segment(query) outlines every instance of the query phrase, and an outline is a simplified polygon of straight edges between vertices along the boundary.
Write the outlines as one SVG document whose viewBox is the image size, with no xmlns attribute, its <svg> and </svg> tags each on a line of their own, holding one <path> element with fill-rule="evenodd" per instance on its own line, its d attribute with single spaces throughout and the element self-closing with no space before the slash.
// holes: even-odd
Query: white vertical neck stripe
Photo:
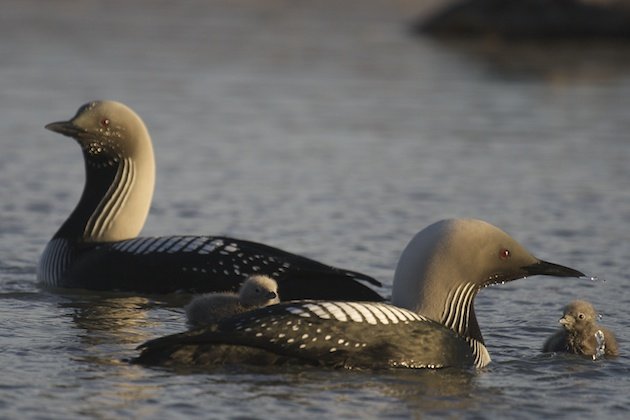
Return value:
<svg viewBox="0 0 630 420">
<path fill-rule="evenodd" d="M 466 283 L 459 286 L 450 292 L 446 301 L 442 318 L 442 323 L 449 328 L 452 329 L 462 336 L 466 336 L 468 328 L 471 311 L 472 301 L 476 293 L 476 285 L 472 283 Z"/>
<path fill-rule="evenodd" d="M 118 216 L 121 210 L 124 206 L 129 196 L 136 177 L 136 167 L 131 158 L 124 158 L 121 162 L 112 184 L 88 221 L 85 228 L 84 235 L 86 238 L 95 239 L 102 237 L 111 226 Z"/>
</svg>

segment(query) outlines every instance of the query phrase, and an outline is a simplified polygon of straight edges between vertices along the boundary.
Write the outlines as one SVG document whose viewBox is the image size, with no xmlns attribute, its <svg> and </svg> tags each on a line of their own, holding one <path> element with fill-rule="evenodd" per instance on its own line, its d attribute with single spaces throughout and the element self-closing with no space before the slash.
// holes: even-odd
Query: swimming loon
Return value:
<svg viewBox="0 0 630 420">
<path fill-rule="evenodd" d="M 277 282 L 268 276 L 260 275 L 254 275 L 247 278 L 247 280 L 242 284 L 238 294 L 232 292 L 218 293 L 208 293 L 194 297 L 191 301 L 185 308 L 188 323 L 192 326 L 198 326 L 220 321 L 221 319 L 257 308 L 271 305 L 279 303 L 280 299 L 277 290 Z"/>
<path fill-rule="evenodd" d="M 336 301 L 294 301 L 259 309 L 229 318 L 209 326 L 151 340 L 139 346 L 141 353 L 133 362 L 150 365 L 211 365 L 228 363 L 275 364 L 305 363 L 314 365 L 353 368 L 384 368 L 393 367 L 426 368 L 486 366 L 490 360 L 474 311 L 474 299 L 480 289 L 493 284 L 506 282 L 533 275 L 548 275 L 562 277 L 583 277 L 583 272 L 538 259 L 503 231 L 483 221 L 471 219 L 450 219 L 434 223 L 417 234 L 406 247 L 399 260 L 394 276 L 392 304 Z"/>
<path fill-rule="evenodd" d="M 589 302 L 581 300 L 575 300 L 564 307 L 563 316 L 559 321 L 563 328 L 547 339 L 543 347 L 543 352 L 559 352 L 572 353 L 591 357 L 595 359 L 605 356 L 618 356 L 619 352 L 616 338 L 612 331 L 598 325 L 597 320 L 597 314 L 593 306 Z"/>
<path fill-rule="evenodd" d="M 281 295 L 286 299 L 317 299 L 384 300 L 379 294 L 359 281 L 381 286 L 379 282 L 364 274 L 334 267 L 260 243 L 221 236 L 186 236 L 138 237 L 148 214 L 154 188 L 155 166 L 151 139 L 143 122 L 135 112 L 123 104 L 112 101 L 94 101 L 81 106 L 71 120 L 47 124 L 47 129 L 75 139 L 82 148 L 85 165 L 86 181 L 82 195 L 76 207 L 47 245 L 39 261 L 37 277 L 42 284 L 55 287 L 126 291 L 148 293 L 235 291 L 249 274 L 266 274 L 277 280 Z"/>
</svg>

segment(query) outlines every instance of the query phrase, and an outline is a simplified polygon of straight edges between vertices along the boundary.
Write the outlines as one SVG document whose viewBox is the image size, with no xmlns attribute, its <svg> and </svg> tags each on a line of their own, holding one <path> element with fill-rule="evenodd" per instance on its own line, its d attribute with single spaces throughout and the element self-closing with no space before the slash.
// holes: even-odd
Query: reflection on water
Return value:
<svg viewBox="0 0 630 420">
<path fill-rule="evenodd" d="M 336 417 L 349 418 L 356 416 L 357 412 L 371 413 L 370 417 L 393 417 L 413 415 L 440 416 L 455 412 L 466 412 L 478 406 L 476 378 L 477 374 L 473 371 L 442 370 L 438 371 L 392 369 L 375 371 L 363 370 L 324 369 L 309 367 L 293 367 L 271 368 L 244 366 L 224 366 L 206 369 L 204 375 L 199 375 L 204 370 L 188 371 L 176 370 L 178 374 L 197 373 L 186 377 L 194 378 L 207 387 L 208 399 L 221 406 L 247 401 L 254 402 L 254 406 L 282 401 L 281 407 L 275 407 L 285 414 L 295 410 L 305 411 L 312 416 L 322 416 L 330 412 L 330 406 L 334 405 Z M 230 413 L 229 408 L 223 407 L 224 412 L 217 408 L 217 416 Z M 246 405 L 245 412 L 257 413 L 250 406 Z"/>
<path fill-rule="evenodd" d="M 84 331 L 78 334 L 87 345 L 96 346 L 112 344 L 123 345 L 136 345 L 148 339 L 152 329 L 163 327 L 164 323 L 179 321 L 184 325 L 184 317 L 180 308 L 183 302 L 188 300 L 188 296 L 168 296 L 164 298 L 154 299 L 148 297 L 111 293 L 95 293 L 83 291 L 73 292 L 75 291 L 62 291 L 61 296 L 67 299 L 59 304 L 60 308 L 72 310 L 72 321 L 77 329 Z M 156 319 L 149 316 L 148 312 L 157 308 L 163 308 L 171 314 L 167 319 Z"/>
<path fill-rule="evenodd" d="M 146 380 L 147 376 L 146 371 L 130 364 L 126 360 L 134 354 L 137 345 L 153 337 L 152 332 L 156 329 L 163 328 L 164 323 L 175 319 L 181 322 L 182 314 L 173 310 L 173 302 L 178 303 L 181 298 L 177 297 L 169 301 L 151 299 L 147 297 L 80 291 L 59 291 L 64 300 L 57 304 L 63 312 L 68 312 L 80 343 L 79 347 L 72 350 L 72 359 L 81 365 L 82 369 L 77 373 L 87 386 L 98 390 L 97 394 L 87 396 L 84 402 L 86 408 L 82 411 L 86 416 L 98 415 L 106 406 L 108 411 L 124 413 L 132 409 L 135 415 L 146 415 L 155 414 L 155 409 L 148 406 L 137 411 L 137 402 L 157 399 L 163 392 L 159 385 Z M 161 306 L 170 317 L 162 320 L 151 317 L 149 312 Z M 93 411 L 90 406 L 99 408 Z"/>
<path fill-rule="evenodd" d="M 405 403 L 411 413 L 439 415 L 446 415 L 452 409 L 465 412 L 478 405 L 479 401 L 474 397 L 476 372 L 446 369 L 441 371 L 425 371 L 397 372 L 395 376 L 386 376 L 378 380 L 384 394 L 398 399 Z"/>
<path fill-rule="evenodd" d="M 79 335 L 87 344 L 95 346 L 112 342 L 123 344 L 131 344 L 146 336 L 146 329 L 155 326 L 156 322 L 148 319 L 147 312 L 152 302 L 148 298 L 131 296 L 125 297 L 104 297 L 90 296 L 86 299 L 76 300 L 61 303 L 59 307 L 73 310 L 72 317 L 75 326 L 85 332 Z"/>
</svg>

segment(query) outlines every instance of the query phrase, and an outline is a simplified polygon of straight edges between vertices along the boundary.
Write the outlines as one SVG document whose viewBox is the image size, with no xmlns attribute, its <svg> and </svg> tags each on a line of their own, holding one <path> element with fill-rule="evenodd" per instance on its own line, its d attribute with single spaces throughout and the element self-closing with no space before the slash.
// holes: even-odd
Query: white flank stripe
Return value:
<svg viewBox="0 0 630 420">
<path fill-rule="evenodd" d="M 183 239 L 180 245 L 180 250 L 183 252 L 191 251 L 188 248 L 197 238 L 193 236 L 187 236 L 182 238 Z"/>
<path fill-rule="evenodd" d="M 355 302 L 348 302 L 348 304 L 354 308 L 362 314 L 368 324 L 376 325 L 378 323 L 374 315 L 368 308 L 372 305 L 367 304 L 363 304 Z M 386 325 L 388 323 L 386 318 L 382 313 L 379 317 L 379 319 L 383 324 L 383 317 Z"/>
<path fill-rule="evenodd" d="M 199 237 L 195 237 L 186 247 L 183 252 L 192 252 L 204 244 L 205 240 L 205 238 Z"/>
<path fill-rule="evenodd" d="M 393 306 L 388 306 L 387 309 L 391 310 L 397 318 L 401 321 L 405 321 L 407 320 L 406 318 L 400 309 L 400 308 Z"/>
<path fill-rule="evenodd" d="M 414 313 L 408 310 L 400 308 L 393 306 L 389 306 L 389 308 L 393 310 L 396 314 L 397 313 L 402 321 L 408 320 L 412 321 L 420 319 L 417 314 Z"/>
<path fill-rule="evenodd" d="M 67 250 L 64 242 L 60 241 L 55 243 L 54 251 L 53 256 L 53 261 L 52 261 L 55 280 L 55 285 L 60 280 L 65 269 L 65 263 Z"/>
<path fill-rule="evenodd" d="M 170 248 L 167 251 L 167 253 L 171 253 L 170 254 L 178 252 L 188 243 L 188 238 L 186 237 L 178 237 L 178 240 L 172 244 Z"/>
<path fill-rule="evenodd" d="M 427 318 L 421 315 L 409 310 L 406 310 L 406 313 L 414 319 L 412 320 L 419 321 L 427 321 Z"/>
<path fill-rule="evenodd" d="M 329 311 L 333 317 L 339 321 L 340 321 L 344 322 L 348 320 L 346 313 L 338 306 L 331 302 L 323 302 L 321 305 Z"/>
<path fill-rule="evenodd" d="M 481 368 L 487 365 L 491 362 L 490 356 L 484 344 L 474 339 L 467 339 L 468 342 L 472 350 L 474 357 L 475 363 L 475 367 Z"/>
<path fill-rule="evenodd" d="M 142 250 L 138 249 L 135 253 L 141 253 L 146 254 L 155 253 L 160 245 L 162 244 L 164 239 L 161 237 L 153 237 L 144 245 Z"/>
<path fill-rule="evenodd" d="M 177 242 L 178 238 L 176 237 L 162 237 L 159 242 L 155 243 L 153 247 L 155 251 L 153 252 L 164 252 L 166 251 Z"/>
<path fill-rule="evenodd" d="M 67 240 L 58 238 L 51 241 L 46 247 L 44 253 L 41 258 L 41 269 L 40 274 L 42 281 L 46 284 L 55 286 L 59 284 L 63 274 L 70 261 L 70 250 Z"/>
<path fill-rule="evenodd" d="M 133 253 L 138 254 L 142 254 L 151 251 L 153 243 L 157 240 L 154 238 L 148 237 L 150 238 L 143 238 L 136 241 L 140 244 L 133 250 Z M 149 251 L 147 251 L 147 248 L 149 248 Z"/>
<path fill-rule="evenodd" d="M 390 305 L 372 305 L 373 311 L 382 311 L 382 313 L 384 313 L 387 318 L 392 321 L 392 323 L 396 324 L 400 321 L 396 315 L 391 310 L 389 306 Z"/>
<path fill-rule="evenodd" d="M 137 239 L 132 239 L 130 240 L 126 240 L 123 245 L 119 248 L 120 251 L 125 252 L 133 253 L 135 249 L 136 248 L 137 248 L 139 244 L 139 240 Z"/>
<path fill-rule="evenodd" d="M 345 302 L 337 302 L 337 305 L 342 308 L 352 321 L 359 322 L 364 322 L 364 320 L 360 313 L 352 306 Z"/>
<path fill-rule="evenodd" d="M 331 318 L 329 313 L 325 311 L 322 307 L 316 304 L 309 303 L 302 305 L 306 308 L 312 312 L 318 317 L 324 319 L 329 319 Z"/>
<path fill-rule="evenodd" d="M 389 320 L 394 324 L 398 324 L 398 318 L 395 317 L 394 314 L 389 311 L 385 308 L 381 307 L 381 305 L 367 304 L 366 303 L 365 307 L 376 316 L 381 324 L 389 324 Z"/>
<path fill-rule="evenodd" d="M 134 241 L 132 240 L 125 240 L 125 241 L 114 244 L 113 248 L 122 252 L 127 252 L 127 249 L 133 245 L 134 245 Z"/>
</svg>

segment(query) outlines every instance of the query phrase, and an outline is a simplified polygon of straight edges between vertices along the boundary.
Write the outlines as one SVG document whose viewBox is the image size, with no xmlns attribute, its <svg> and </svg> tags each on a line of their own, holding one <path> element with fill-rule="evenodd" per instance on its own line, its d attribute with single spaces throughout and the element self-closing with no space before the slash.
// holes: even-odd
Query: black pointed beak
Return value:
<svg viewBox="0 0 630 420">
<path fill-rule="evenodd" d="M 272 291 L 268 293 L 267 297 L 269 300 L 274 299 L 278 296 L 277 295 L 275 292 Z"/>
<path fill-rule="evenodd" d="M 60 134 L 71 137 L 75 137 L 84 132 L 70 121 L 60 121 L 47 124 L 45 127 L 47 129 Z"/>
<path fill-rule="evenodd" d="M 545 261 L 541 260 L 538 262 L 522 268 L 527 273 L 526 276 L 541 275 L 545 275 L 559 277 L 585 277 L 585 274 L 577 270 L 568 267 Z"/>
</svg>

